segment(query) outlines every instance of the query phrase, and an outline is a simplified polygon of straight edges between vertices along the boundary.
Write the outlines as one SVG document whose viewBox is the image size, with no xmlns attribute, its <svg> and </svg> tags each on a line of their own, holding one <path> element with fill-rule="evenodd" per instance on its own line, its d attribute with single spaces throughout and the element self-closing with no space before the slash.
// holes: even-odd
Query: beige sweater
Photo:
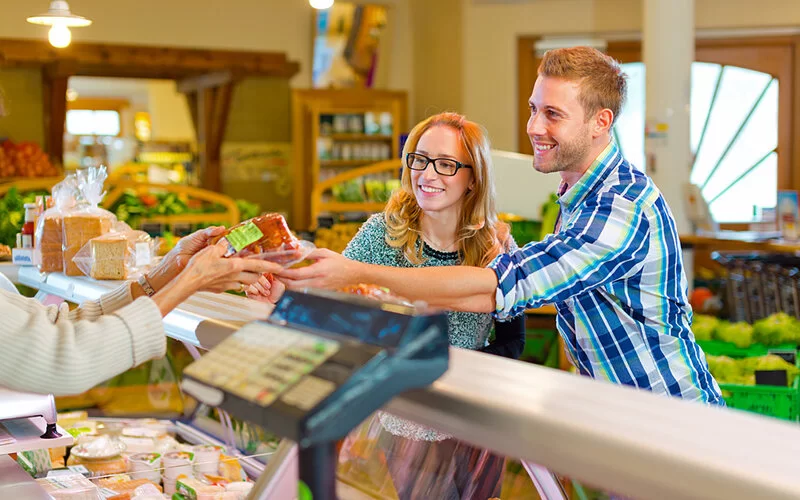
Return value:
<svg viewBox="0 0 800 500">
<path fill-rule="evenodd" d="M 65 303 L 60 306 L 45 306 L 33 299 L 0 290 L 0 385 L 13 390 L 64 395 L 80 393 L 130 368 L 153 358 L 162 357 L 166 351 L 166 339 L 160 310 L 150 298 L 143 297 L 133 302 L 128 283 L 94 301 L 87 301 L 71 313 Z"/>
</svg>

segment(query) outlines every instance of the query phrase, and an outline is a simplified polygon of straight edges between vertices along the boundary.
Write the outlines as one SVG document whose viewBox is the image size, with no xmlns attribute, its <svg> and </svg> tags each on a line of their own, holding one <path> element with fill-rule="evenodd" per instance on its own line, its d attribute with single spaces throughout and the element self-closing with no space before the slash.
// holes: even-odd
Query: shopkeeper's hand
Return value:
<svg viewBox="0 0 800 500">
<path fill-rule="evenodd" d="M 224 257 L 228 247 L 227 241 L 221 240 L 216 244 L 205 248 L 196 253 L 188 262 L 185 269 L 178 277 L 178 281 L 197 291 L 223 292 L 229 290 L 243 290 L 247 287 L 257 282 L 264 273 L 274 273 L 283 268 L 278 264 L 260 259 L 236 258 L 228 258 Z"/>
<path fill-rule="evenodd" d="M 311 288 L 337 289 L 360 282 L 361 271 L 366 264 L 348 259 L 337 253 L 327 249 L 316 249 L 308 255 L 306 259 L 316 261 L 310 266 L 294 269 L 282 269 L 276 274 L 279 278 L 288 288 L 293 290 Z"/>
<path fill-rule="evenodd" d="M 207 247 L 210 241 L 224 232 L 225 228 L 221 226 L 215 226 L 200 230 L 195 232 L 180 239 L 176 245 L 161 261 L 158 266 L 152 270 L 147 274 L 148 283 L 157 291 L 177 276 L 185 268 L 192 257 L 200 251 Z"/>
<path fill-rule="evenodd" d="M 276 303 L 283 294 L 286 288 L 284 283 L 271 274 L 264 274 L 252 285 L 247 288 L 246 293 L 247 297 L 259 301 L 271 303 Z"/>
</svg>

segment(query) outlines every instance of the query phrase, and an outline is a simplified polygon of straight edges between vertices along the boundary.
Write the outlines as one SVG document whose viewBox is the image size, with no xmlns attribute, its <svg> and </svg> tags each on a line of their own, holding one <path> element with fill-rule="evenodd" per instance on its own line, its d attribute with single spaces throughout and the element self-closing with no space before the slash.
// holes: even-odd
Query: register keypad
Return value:
<svg viewBox="0 0 800 500">
<path fill-rule="evenodd" d="M 306 375 L 319 366 L 339 350 L 339 342 L 271 325 L 260 324 L 244 327 L 186 369 L 186 374 L 221 388 L 251 402 L 264 406 L 268 406 Z M 311 383 L 302 391 L 293 391 L 293 396 L 283 401 L 297 404 L 305 398 L 301 394 L 315 400 L 320 400 L 335 388 Z M 242 368 L 249 365 L 249 369 Z"/>
</svg>

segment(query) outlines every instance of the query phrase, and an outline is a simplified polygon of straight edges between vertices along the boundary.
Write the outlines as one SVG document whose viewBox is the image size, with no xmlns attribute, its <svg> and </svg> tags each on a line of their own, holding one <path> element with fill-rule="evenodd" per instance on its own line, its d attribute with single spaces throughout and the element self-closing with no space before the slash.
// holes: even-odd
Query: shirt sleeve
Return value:
<svg viewBox="0 0 800 500">
<path fill-rule="evenodd" d="M 134 366 L 150 359 L 163 356 L 166 351 L 166 341 L 161 314 L 155 303 L 145 296 L 131 302 L 130 285 L 126 284 L 97 301 L 87 301 L 75 311 L 69 312 L 67 304 L 45 306 L 35 300 L 7 292 L 0 292 L 0 317 L 4 318 L 0 331 L 0 385 L 14 390 L 62 395 L 80 393 Z"/>
<path fill-rule="evenodd" d="M 516 316 L 528 308 L 534 308 L 548 303 L 564 301 L 568 298 L 635 274 L 642 266 L 648 251 L 650 225 L 640 206 L 617 194 L 606 192 L 595 199 L 584 202 L 577 216 L 557 234 L 547 236 L 543 241 L 531 243 L 519 250 L 498 256 L 490 265 L 498 277 L 495 316 L 500 319 Z"/>
</svg>

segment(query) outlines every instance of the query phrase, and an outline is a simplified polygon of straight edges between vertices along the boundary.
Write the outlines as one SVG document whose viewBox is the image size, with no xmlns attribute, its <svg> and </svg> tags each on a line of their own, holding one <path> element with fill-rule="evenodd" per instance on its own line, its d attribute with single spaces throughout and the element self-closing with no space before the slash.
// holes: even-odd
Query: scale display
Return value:
<svg viewBox="0 0 800 500">
<path fill-rule="evenodd" d="M 427 386 L 443 374 L 448 366 L 448 331 L 446 313 L 395 304 L 387 304 L 346 294 L 286 292 L 267 320 L 248 324 L 185 369 L 182 387 L 185 391 L 204 403 L 224 409 L 240 419 L 249 421 L 300 445 L 301 479 L 304 474 L 316 498 L 333 498 L 335 461 L 333 444 L 396 395 L 407 390 Z"/>
</svg>

